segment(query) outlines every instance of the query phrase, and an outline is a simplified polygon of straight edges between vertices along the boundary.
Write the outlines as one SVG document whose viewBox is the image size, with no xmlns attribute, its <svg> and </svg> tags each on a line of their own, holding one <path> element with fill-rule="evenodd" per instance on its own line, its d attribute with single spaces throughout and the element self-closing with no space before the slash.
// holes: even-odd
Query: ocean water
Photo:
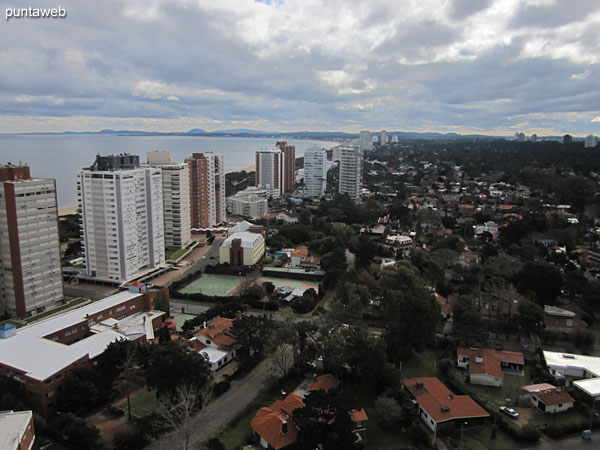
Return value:
<svg viewBox="0 0 600 450">
<path fill-rule="evenodd" d="M 146 152 L 153 150 L 172 151 L 174 162 L 182 162 L 194 152 L 214 151 L 223 153 L 225 169 L 228 172 L 254 164 L 255 152 L 265 146 L 275 144 L 276 140 L 263 138 L 181 136 L 126 136 L 104 135 L 0 135 L 0 163 L 27 163 L 31 168 L 31 175 L 35 177 L 56 179 L 59 209 L 77 205 L 76 177 L 81 168 L 90 166 L 94 161 L 97 154 L 113 154 L 124 153 L 139 154 L 141 163 L 146 161 Z M 288 144 L 296 146 L 296 157 L 302 156 L 305 150 L 314 145 L 326 148 L 332 147 L 336 143 L 328 141 L 300 140 L 288 139 Z"/>
</svg>

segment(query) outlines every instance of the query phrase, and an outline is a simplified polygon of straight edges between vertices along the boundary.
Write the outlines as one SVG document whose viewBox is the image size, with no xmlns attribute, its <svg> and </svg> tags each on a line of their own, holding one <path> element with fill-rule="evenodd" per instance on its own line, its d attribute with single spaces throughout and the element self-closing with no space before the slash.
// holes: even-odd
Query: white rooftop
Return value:
<svg viewBox="0 0 600 450">
<path fill-rule="evenodd" d="M 556 352 L 544 351 L 543 353 L 547 365 L 550 367 L 563 369 L 563 373 L 569 368 L 580 369 L 584 370 L 594 377 L 600 377 L 600 357 L 596 357 L 590 356 L 573 354 Z"/>
<path fill-rule="evenodd" d="M 91 336 L 75 343 L 70 346 L 87 352 L 90 358 L 94 358 L 103 353 L 109 344 L 125 339 L 125 337 L 117 332 L 109 329 Z"/>
<path fill-rule="evenodd" d="M 575 313 L 564 309 L 549 305 L 544 305 L 544 312 L 549 315 L 574 318 L 576 315 Z"/>
<path fill-rule="evenodd" d="M 231 233 L 243 232 L 248 231 L 248 230 L 251 226 L 255 225 L 245 220 L 230 228 L 229 231 Z"/>
<path fill-rule="evenodd" d="M 234 239 L 241 239 L 242 243 L 241 248 L 253 248 L 260 243 L 261 240 L 263 240 L 263 236 L 261 234 L 244 231 L 235 233 L 230 236 L 223 242 L 222 247 L 230 248 Z"/>
<path fill-rule="evenodd" d="M 200 354 L 205 355 L 208 357 L 208 361 L 212 364 L 218 363 L 218 361 L 224 358 L 228 353 L 213 347 L 207 347 L 199 351 Z"/>
<path fill-rule="evenodd" d="M 574 381 L 573 385 L 585 392 L 589 395 L 593 397 L 600 397 L 600 378 L 594 378 L 590 379 Z"/>
<path fill-rule="evenodd" d="M 0 449 L 7 450 L 15 450 L 19 449 L 20 440 L 28 426 L 32 418 L 32 411 L 22 411 L 18 412 L 4 411 L 0 413 Z"/>
<path fill-rule="evenodd" d="M 0 362 L 25 373 L 30 377 L 39 380 L 44 380 L 51 376 L 65 367 L 85 357 L 90 352 L 79 346 L 73 345 L 69 346 L 43 338 L 53 333 L 86 320 L 86 315 L 91 315 L 118 305 L 141 295 L 140 293 L 132 293 L 124 291 L 102 300 L 97 301 L 88 305 L 44 319 L 18 329 L 15 336 L 5 339 L 0 339 Z"/>
</svg>

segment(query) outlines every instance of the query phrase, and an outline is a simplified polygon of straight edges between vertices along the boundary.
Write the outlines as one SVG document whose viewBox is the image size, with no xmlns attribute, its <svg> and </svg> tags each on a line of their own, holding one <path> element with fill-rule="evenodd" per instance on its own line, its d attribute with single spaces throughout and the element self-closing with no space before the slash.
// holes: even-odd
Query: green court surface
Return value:
<svg viewBox="0 0 600 450">
<path fill-rule="evenodd" d="M 274 277 L 261 277 L 258 281 L 259 285 L 265 282 L 272 282 L 277 288 L 285 286 L 290 286 L 294 288 L 302 288 L 306 289 L 311 288 L 315 289 L 316 292 L 318 292 L 318 283 L 313 281 L 293 279 L 282 278 Z"/>
<path fill-rule="evenodd" d="M 157 410 L 156 397 L 154 392 L 145 391 L 132 397 L 130 401 L 131 402 L 132 414 L 137 417 L 143 417 Z M 117 407 L 127 413 L 127 401 L 123 401 L 125 402 L 120 403 Z"/>
<path fill-rule="evenodd" d="M 235 276 L 210 274 L 205 274 L 199 278 L 184 287 L 180 292 L 188 294 L 199 293 L 206 295 L 224 296 L 228 294 L 242 282 L 243 278 Z"/>
<path fill-rule="evenodd" d="M 173 319 L 177 325 L 176 328 L 177 331 L 180 332 L 182 331 L 181 327 L 185 322 L 186 321 L 196 317 L 195 315 L 187 314 L 173 314 Z"/>
</svg>

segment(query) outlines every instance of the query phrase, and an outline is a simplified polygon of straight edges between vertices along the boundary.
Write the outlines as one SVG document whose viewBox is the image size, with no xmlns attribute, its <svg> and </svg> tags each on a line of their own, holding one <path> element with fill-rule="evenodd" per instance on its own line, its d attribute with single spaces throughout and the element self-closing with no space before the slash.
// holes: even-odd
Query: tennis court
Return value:
<svg viewBox="0 0 600 450">
<path fill-rule="evenodd" d="M 289 286 L 295 288 L 301 288 L 306 289 L 313 288 L 318 294 L 318 283 L 313 281 L 293 279 L 273 277 L 261 277 L 258 281 L 259 285 L 265 282 L 271 282 L 278 288 L 285 286 Z"/>
<path fill-rule="evenodd" d="M 234 289 L 239 286 L 243 279 L 242 277 L 226 275 L 209 274 L 205 274 L 184 287 L 180 292 L 188 294 L 196 293 L 200 293 L 205 295 L 222 296 L 228 295 Z"/>
</svg>

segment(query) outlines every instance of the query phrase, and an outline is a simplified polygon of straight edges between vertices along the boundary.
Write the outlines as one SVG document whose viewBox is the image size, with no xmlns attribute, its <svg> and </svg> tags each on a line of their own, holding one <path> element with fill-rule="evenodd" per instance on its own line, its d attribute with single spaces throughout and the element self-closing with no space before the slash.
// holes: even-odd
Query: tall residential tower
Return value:
<svg viewBox="0 0 600 450">
<path fill-rule="evenodd" d="M 82 170 L 79 175 L 78 188 L 82 238 L 86 265 L 86 276 L 97 279 L 120 282 L 134 278 L 143 270 L 156 267 L 165 262 L 162 184 L 161 169 L 146 167 L 141 169 L 138 155 L 120 154 L 122 155 L 97 156 L 93 165 Z"/>
<path fill-rule="evenodd" d="M 340 148 L 340 167 L 339 190 L 340 194 L 348 194 L 351 199 L 355 202 L 361 201 L 362 197 L 363 169 L 363 156 L 359 146 L 349 145 L 345 145 Z"/>
<path fill-rule="evenodd" d="M 48 308 L 62 302 L 64 298 L 63 291 L 58 228 L 56 188 L 55 179 L 31 178 L 29 166 L 0 165 L 0 314 L 8 313 L 23 318 L 43 312 Z"/>
<path fill-rule="evenodd" d="M 226 220 L 226 208 L 225 185 L 224 162 L 223 153 L 204 152 L 202 153 L 193 153 L 191 158 L 185 160 L 189 167 L 191 214 L 191 227 L 196 229 L 203 228 L 209 228 L 219 224 Z"/>
<path fill-rule="evenodd" d="M 324 149 L 313 146 L 305 151 L 304 156 L 304 197 L 320 197 L 324 195 L 326 187 L 327 175 L 327 153 Z"/>
<path fill-rule="evenodd" d="M 189 167 L 187 163 L 174 163 L 172 159 L 172 153 L 164 151 L 151 151 L 147 153 L 147 161 L 149 166 L 155 167 L 160 169 L 162 173 L 164 227 L 165 247 L 168 249 L 177 249 L 185 247 L 191 240 L 190 192 Z"/>
<path fill-rule="evenodd" d="M 284 141 L 282 142 L 277 142 L 276 145 L 284 154 L 284 167 L 283 174 L 284 178 L 283 187 L 284 187 L 283 192 L 287 193 L 291 193 L 294 189 L 295 175 L 295 146 L 289 145 Z"/>
<path fill-rule="evenodd" d="M 256 186 L 267 190 L 269 197 L 278 198 L 284 192 L 285 178 L 285 155 L 280 149 L 273 146 L 269 146 L 262 149 L 256 152 Z"/>
</svg>

